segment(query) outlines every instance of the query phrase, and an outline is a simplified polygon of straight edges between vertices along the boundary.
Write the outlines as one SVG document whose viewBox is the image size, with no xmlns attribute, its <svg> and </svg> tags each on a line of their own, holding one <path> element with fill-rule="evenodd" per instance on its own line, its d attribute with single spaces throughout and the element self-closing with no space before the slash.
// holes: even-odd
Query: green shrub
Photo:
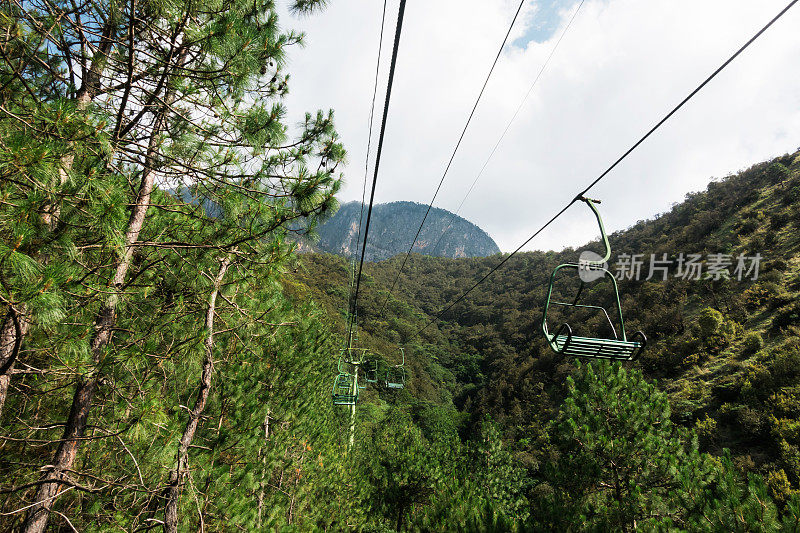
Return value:
<svg viewBox="0 0 800 533">
<path fill-rule="evenodd" d="M 748 356 L 754 354 L 763 347 L 764 343 L 761 334 L 758 332 L 749 332 L 745 337 L 743 343 L 743 354 Z"/>
<path fill-rule="evenodd" d="M 791 205 L 800 202 L 800 186 L 795 186 L 788 189 L 784 194 L 782 200 L 784 205 Z"/>
<path fill-rule="evenodd" d="M 779 230 L 788 225 L 789 221 L 789 213 L 776 213 L 770 217 L 770 229 L 775 230 Z"/>
<path fill-rule="evenodd" d="M 795 302 L 781 308 L 773 319 L 772 326 L 775 329 L 782 329 L 792 325 L 800 325 L 800 302 Z"/>
<path fill-rule="evenodd" d="M 683 358 L 680 363 L 682 367 L 687 368 L 695 365 L 699 363 L 700 359 L 700 354 L 696 353 L 692 353 Z"/>
<path fill-rule="evenodd" d="M 700 314 L 698 318 L 699 335 L 706 349 L 712 353 L 719 353 L 720 350 L 729 345 L 731 341 L 735 336 L 739 328 L 735 322 L 728 320 L 718 311 L 712 308 L 706 308 Z"/>
<path fill-rule="evenodd" d="M 775 384 L 772 373 L 769 368 L 759 362 L 750 365 L 740 380 L 742 398 L 755 402 L 763 400 L 774 390 Z"/>
<path fill-rule="evenodd" d="M 761 307 L 766 305 L 770 298 L 770 288 L 763 284 L 758 284 L 747 289 L 743 294 L 744 304 L 748 311 L 753 311 Z"/>
<path fill-rule="evenodd" d="M 700 328 L 701 337 L 705 340 L 709 339 L 718 332 L 724 321 L 722 313 L 712 308 L 705 308 L 700 314 L 698 320 L 698 324 Z"/>
<path fill-rule="evenodd" d="M 789 418 L 777 418 L 774 416 L 770 416 L 769 420 L 771 427 L 771 432 L 774 437 L 796 442 L 798 437 L 800 434 L 800 421 Z"/>
<path fill-rule="evenodd" d="M 784 387 L 779 391 L 769 397 L 768 401 L 773 407 L 776 416 L 788 417 L 800 421 L 800 386 L 792 386 L 788 387 Z"/>
<path fill-rule="evenodd" d="M 756 219 L 751 218 L 743 221 L 739 224 L 739 233 L 743 235 L 749 235 L 753 233 L 758 228 L 760 224 Z"/>
<path fill-rule="evenodd" d="M 737 409 L 736 416 L 736 422 L 744 434 L 751 438 L 756 438 L 765 436 L 768 426 L 767 422 L 761 412 L 748 406 L 741 406 Z"/>
<path fill-rule="evenodd" d="M 764 270 L 765 270 L 759 277 L 759 281 L 763 283 L 780 283 L 783 279 L 783 272 L 786 268 L 786 263 L 777 259 L 776 261 L 770 262 Z"/>
<path fill-rule="evenodd" d="M 790 303 L 794 298 L 792 294 L 788 292 L 785 288 L 779 286 L 773 289 L 769 296 L 768 305 L 769 309 L 774 310 L 782 307 Z"/>
<path fill-rule="evenodd" d="M 779 443 L 780 457 L 785 469 L 787 469 L 792 476 L 797 478 L 800 473 L 800 449 L 796 446 L 789 443 L 783 438 Z"/>
<path fill-rule="evenodd" d="M 698 435 L 703 441 L 710 443 L 716 441 L 717 431 L 717 423 L 716 419 L 712 418 L 708 415 L 702 420 L 698 419 L 695 424 L 695 428 Z"/>
<path fill-rule="evenodd" d="M 791 496 L 793 492 L 785 471 L 782 469 L 776 471 L 772 471 L 768 473 L 766 480 L 771 496 L 779 503 L 785 503 Z"/>
</svg>

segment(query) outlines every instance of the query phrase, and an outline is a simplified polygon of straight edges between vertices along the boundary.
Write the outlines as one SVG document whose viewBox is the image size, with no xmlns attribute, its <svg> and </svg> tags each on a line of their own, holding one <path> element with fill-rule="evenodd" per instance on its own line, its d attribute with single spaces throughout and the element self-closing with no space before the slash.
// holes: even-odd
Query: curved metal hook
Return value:
<svg viewBox="0 0 800 533">
<path fill-rule="evenodd" d="M 595 204 L 601 203 L 600 200 L 591 199 L 581 196 L 578 200 L 585 202 L 592 210 L 598 222 L 601 233 L 603 243 L 605 247 L 605 256 L 599 261 L 585 261 L 591 266 L 603 266 L 611 257 L 611 247 L 599 212 L 595 206 Z"/>
</svg>

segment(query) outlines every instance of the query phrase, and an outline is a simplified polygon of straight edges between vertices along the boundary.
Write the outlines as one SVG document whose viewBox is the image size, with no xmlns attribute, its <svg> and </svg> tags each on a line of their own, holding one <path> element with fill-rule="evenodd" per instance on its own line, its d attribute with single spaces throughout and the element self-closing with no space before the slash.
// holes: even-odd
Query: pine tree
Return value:
<svg viewBox="0 0 800 533">
<path fill-rule="evenodd" d="M 403 530 L 407 521 L 407 515 L 416 505 L 429 503 L 434 493 L 434 486 L 440 474 L 439 465 L 434 461 L 422 432 L 413 422 L 408 413 L 398 408 L 391 410 L 380 424 L 369 442 L 362 442 L 359 451 L 362 455 L 362 476 L 365 482 L 361 487 L 364 504 L 374 516 L 381 516 L 397 531 Z"/>
<path fill-rule="evenodd" d="M 692 518 L 690 529 L 697 531 L 764 532 L 781 530 L 781 526 L 776 505 L 768 493 L 766 485 L 759 476 L 751 475 L 744 481 L 730 459 L 728 452 L 719 461 L 715 472 L 714 485 L 709 487 L 705 507 Z"/>
<path fill-rule="evenodd" d="M 697 440 L 671 422 L 668 397 L 643 378 L 640 372 L 615 364 L 581 365 L 577 377 L 568 379 L 568 396 L 549 431 L 554 456 L 545 476 L 547 486 L 537 490 L 546 496 L 539 500 L 533 514 L 541 528 L 631 531 L 638 528 L 684 527 L 702 501 L 699 497 L 710 479 L 711 463 L 698 452 Z"/>
<path fill-rule="evenodd" d="M 158 402 L 159 390 L 146 387 L 163 362 L 154 358 L 162 341 L 186 344 L 198 327 L 198 306 L 207 288 L 176 297 L 175 293 L 160 294 L 175 308 L 165 316 L 180 317 L 181 331 L 158 316 L 161 311 L 150 302 L 169 276 L 162 268 L 195 264 L 199 272 L 221 254 L 234 254 L 244 279 L 262 272 L 261 265 L 285 262 L 290 248 L 289 233 L 306 231 L 335 206 L 336 166 L 345 157 L 329 113 L 309 114 L 296 136 L 281 122 L 286 113 L 280 101 L 288 89 L 288 78 L 283 71 L 287 50 L 302 41 L 302 35 L 280 31 L 273 2 L 144 3 L 30 2 L 21 7 L 4 7 L 3 21 L 13 38 L 3 42 L 5 63 L 2 98 L 6 111 L 0 124 L 4 206 L 0 230 L 9 260 L 4 263 L 6 317 L 1 332 L 3 401 L 11 366 L 24 354 L 26 367 L 42 369 L 20 386 L 29 392 L 75 386 L 69 413 L 57 414 L 58 399 L 45 413 L 66 421 L 52 458 L 38 457 L 46 467 L 40 480 L 30 480 L 34 472 L 15 472 L 29 493 L 25 531 L 43 531 L 64 487 L 91 495 L 92 474 L 75 466 L 94 463 L 90 453 L 82 456 L 91 416 L 94 437 L 111 443 L 117 409 L 113 404 L 114 393 L 135 386 L 143 396 Z M 297 1 L 295 10 L 312 11 L 320 1 Z M 149 517 L 158 501 L 150 498 L 142 516 Z M 146 307 L 155 311 L 145 320 L 133 314 Z M 130 403 L 123 417 L 138 425 Z M 155 476 L 164 479 L 171 466 L 162 466 Z M 36 324 L 18 350 L 28 324 Z M 15 406 L 28 405 L 23 397 L 15 399 Z M 139 472 L 137 485 L 149 484 Z"/>
</svg>

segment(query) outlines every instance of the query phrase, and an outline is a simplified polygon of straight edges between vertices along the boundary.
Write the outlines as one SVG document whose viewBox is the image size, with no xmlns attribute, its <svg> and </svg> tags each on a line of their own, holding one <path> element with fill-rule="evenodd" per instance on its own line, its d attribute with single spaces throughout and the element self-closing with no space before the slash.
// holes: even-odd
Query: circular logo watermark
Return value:
<svg viewBox="0 0 800 533">
<path fill-rule="evenodd" d="M 607 269 L 608 265 L 607 261 L 603 261 L 603 257 L 592 251 L 581 251 L 578 264 L 579 266 L 579 276 L 582 281 L 587 283 L 598 280 L 604 277 L 605 273 L 602 269 Z"/>
</svg>

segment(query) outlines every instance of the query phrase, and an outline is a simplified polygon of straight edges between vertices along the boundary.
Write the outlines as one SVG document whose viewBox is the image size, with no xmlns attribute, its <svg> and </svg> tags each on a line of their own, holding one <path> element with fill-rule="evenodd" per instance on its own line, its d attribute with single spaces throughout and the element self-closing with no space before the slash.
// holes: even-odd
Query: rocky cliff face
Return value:
<svg viewBox="0 0 800 533">
<path fill-rule="evenodd" d="M 432 208 L 414 248 L 413 253 L 449 258 L 482 257 L 500 253 L 498 246 L 488 234 L 472 223 L 444 209 Z M 411 202 L 394 202 L 374 205 L 366 254 L 366 261 L 379 261 L 407 251 L 428 206 Z M 335 215 L 318 228 L 319 241 L 312 246 L 317 251 L 349 256 L 359 247 L 358 232 L 361 204 L 357 202 L 351 202 L 343 205 Z M 364 212 L 364 224 L 366 221 L 366 206 Z"/>
</svg>

